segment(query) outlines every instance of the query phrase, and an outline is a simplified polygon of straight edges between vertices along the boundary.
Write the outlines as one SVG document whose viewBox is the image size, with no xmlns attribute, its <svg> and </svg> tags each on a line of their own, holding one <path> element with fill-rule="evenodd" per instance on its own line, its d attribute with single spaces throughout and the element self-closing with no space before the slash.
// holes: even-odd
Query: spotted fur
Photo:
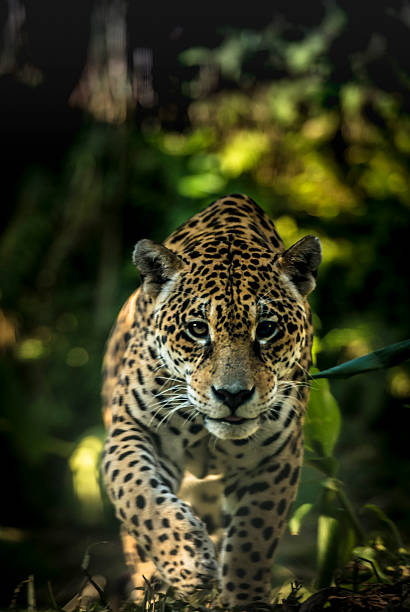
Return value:
<svg viewBox="0 0 410 612">
<path fill-rule="evenodd" d="M 108 431 L 102 466 L 106 487 L 123 527 L 128 563 L 136 566 L 136 585 L 155 568 L 160 580 L 177 588 L 183 595 L 218 581 L 223 604 L 231 606 L 269 600 L 270 575 L 274 554 L 297 489 L 303 452 L 302 423 L 308 397 L 307 374 L 311 361 L 312 327 L 307 295 L 313 289 L 321 254 L 319 240 L 309 235 L 286 251 L 272 221 L 249 197 L 235 194 L 218 200 L 186 222 L 161 245 L 142 239 L 135 248 L 134 260 L 143 277 L 143 284 L 125 303 L 109 342 L 104 364 L 104 416 Z M 203 520 L 199 516 L 204 497 L 210 507 L 219 508 L 224 535 L 218 555 Z M 202 482 L 211 481 L 210 491 L 190 505 L 177 496 L 185 473 L 190 473 Z M 204 520 L 210 525 L 209 512 Z"/>
</svg>

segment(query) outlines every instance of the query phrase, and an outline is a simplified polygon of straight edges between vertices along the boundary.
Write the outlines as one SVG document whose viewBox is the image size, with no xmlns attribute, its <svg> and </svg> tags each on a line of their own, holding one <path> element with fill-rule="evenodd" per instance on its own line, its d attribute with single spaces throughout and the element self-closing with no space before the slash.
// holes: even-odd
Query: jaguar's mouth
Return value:
<svg viewBox="0 0 410 612">
<path fill-rule="evenodd" d="M 248 418 L 232 415 L 226 417 L 218 418 L 206 417 L 210 420 L 222 423 L 227 423 L 231 424 L 240 425 L 240 424 L 254 420 L 254 418 Z"/>
<path fill-rule="evenodd" d="M 231 440 L 248 438 L 259 429 L 260 421 L 258 416 L 252 418 L 248 418 L 230 415 L 222 418 L 215 418 L 208 416 L 206 416 L 204 424 L 209 433 L 220 439 Z"/>
</svg>

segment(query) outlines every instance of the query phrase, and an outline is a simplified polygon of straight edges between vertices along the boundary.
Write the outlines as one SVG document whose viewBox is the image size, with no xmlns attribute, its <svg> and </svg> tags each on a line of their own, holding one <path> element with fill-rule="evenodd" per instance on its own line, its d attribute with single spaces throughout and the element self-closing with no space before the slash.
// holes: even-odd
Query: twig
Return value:
<svg viewBox="0 0 410 612">
<path fill-rule="evenodd" d="M 51 603 L 53 609 L 57 611 L 60 609 L 55 599 L 51 583 L 49 580 L 47 583 L 48 587 L 48 591 Z"/>
<path fill-rule="evenodd" d="M 355 531 L 358 538 L 359 542 L 363 544 L 366 540 L 366 534 L 354 510 L 352 505 L 346 495 L 342 488 L 339 485 L 336 489 L 336 494 L 341 504 L 348 516 L 351 522 L 352 526 Z"/>
<path fill-rule="evenodd" d="M 88 580 L 96 590 L 100 598 L 102 605 L 106 608 L 111 612 L 112 612 L 111 608 L 105 598 L 103 590 L 100 587 L 93 579 L 88 571 L 84 566 L 83 568 L 83 572 L 84 570 L 85 575 Z"/>
<path fill-rule="evenodd" d="M 375 575 L 377 580 L 381 583 L 385 583 L 385 582 L 380 576 L 377 570 L 376 566 L 372 560 L 357 556 L 356 559 L 357 559 L 364 562 L 369 564 L 371 567 Z"/>
<path fill-rule="evenodd" d="M 17 598 L 23 586 L 28 583 L 28 579 L 24 579 L 26 580 L 23 580 L 18 584 L 14 590 L 13 595 L 9 608 L 9 610 L 14 610 L 16 607 L 17 602 Z"/>
<path fill-rule="evenodd" d="M 36 612 L 36 602 L 35 598 L 34 579 L 34 575 L 30 575 L 28 579 L 27 594 L 28 612 Z"/>
</svg>

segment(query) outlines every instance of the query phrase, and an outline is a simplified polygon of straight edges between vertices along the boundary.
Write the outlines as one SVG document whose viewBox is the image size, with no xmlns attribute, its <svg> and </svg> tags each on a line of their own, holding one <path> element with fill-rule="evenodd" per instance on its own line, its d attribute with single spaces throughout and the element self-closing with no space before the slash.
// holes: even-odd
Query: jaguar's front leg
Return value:
<svg viewBox="0 0 410 612">
<path fill-rule="evenodd" d="M 223 605 L 232 606 L 260 601 L 268 604 L 271 585 L 270 574 L 273 563 L 273 557 L 281 535 L 284 529 L 286 516 L 296 494 L 302 455 L 300 448 L 295 454 L 289 451 L 266 461 L 263 467 L 245 473 L 241 472 L 239 477 L 237 472 L 226 478 L 224 505 L 224 514 L 226 534 L 222 549 L 220 587 Z"/>
<path fill-rule="evenodd" d="M 130 534 L 137 540 L 139 556 L 142 562 L 150 558 L 158 569 L 162 579 L 184 594 L 192 593 L 195 588 L 207 586 L 216 578 L 217 567 L 213 543 L 207 534 L 205 526 L 193 513 L 189 505 L 178 498 L 175 493 L 180 484 L 183 469 L 162 451 L 160 455 L 149 432 L 128 417 L 124 417 L 112 426 L 106 441 L 103 464 L 104 477 L 108 493 L 115 507 L 116 514 Z"/>
<path fill-rule="evenodd" d="M 143 590 L 147 581 L 151 583 L 156 571 L 156 567 L 152 561 L 147 559 L 143 562 L 140 557 L 138 550 L 138 544 L 134 537 L 129 533 L 123 525 L 121 525 L 121 541 L 126 564 L 130 573 L 131 582 L 129 596 L 130 600 L 135 601 L 141 601 L 143 598 Z"/>
</svg>

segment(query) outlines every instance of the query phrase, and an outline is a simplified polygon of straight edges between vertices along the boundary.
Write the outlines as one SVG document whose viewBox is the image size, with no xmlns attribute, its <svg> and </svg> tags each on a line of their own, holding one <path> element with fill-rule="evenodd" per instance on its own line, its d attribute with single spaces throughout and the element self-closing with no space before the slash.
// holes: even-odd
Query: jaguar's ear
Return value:
<svg viewBox="0 0 410 612">
<path fill-rule="evenodd" d="M 308 235 L 300 240 L 284 252 L 281 256 L 279 260 L 282 270 L 295 286 L 302 296 L 308 295 L 315 287 L 315 281 L 317 274 L 317 270 L 322 258 L 321 246 L 318 238 L 312 235 Z"/>
<path fill-rule="evenodd" d="M 172 278 L 181 267 L 182 263 L 178 256 L 164 246 L 153 242 L 147 239 L 143 239 L 136 244 L 133 253 L 133 261 L 140 272 L 142 277 L 144 289 L 151 297 L 156 297 L 165 283 Z"/>
</svg>

